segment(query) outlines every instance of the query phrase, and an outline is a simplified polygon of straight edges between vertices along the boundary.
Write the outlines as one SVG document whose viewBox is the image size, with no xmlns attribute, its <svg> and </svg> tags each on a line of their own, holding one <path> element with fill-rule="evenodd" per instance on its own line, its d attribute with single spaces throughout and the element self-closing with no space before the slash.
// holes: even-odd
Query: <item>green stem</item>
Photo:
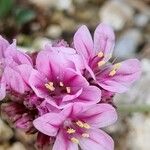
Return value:
<svg viewBox="0 0 150 150">
<path fill-rule="evenodd" d="M 119 112 L 129 112 L 127 113 L 140 112 L 145 113 L 146 112 L 150 112 L 150 105 L 146 104 L 130 104 L 132 105 L 127 104 L 129 105 L 125 104 L 123 105 L 118 105 L 117 108 Z"/>
</svg>

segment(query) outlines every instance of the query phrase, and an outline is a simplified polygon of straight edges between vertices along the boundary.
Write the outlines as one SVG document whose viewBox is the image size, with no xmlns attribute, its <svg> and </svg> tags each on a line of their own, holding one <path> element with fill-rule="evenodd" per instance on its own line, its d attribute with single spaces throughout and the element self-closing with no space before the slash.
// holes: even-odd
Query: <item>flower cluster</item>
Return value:
<svg viewBox="0 0 150 150">
<path fill-rule="evenodd" d="M 11 45 L 4 38 L 0 37 L 0 99 L 3 100 L 1 108 L 2 108 L 2 112 L 15 128 L 21 129 L 27 133 L 37 133 L 37 140 L 36 145 L 37 149 L 50 149 L 49 146 L 53 146 L 52 150 L 77 150 L 80 148 L 84 150 L 114 150 L 114 143 L 110 136 L 105 133 L 101 128 L 105 127 L 114 123 L 117 119 L 117 114 L 112 100 L 115 93 L 121 93 L 126 91 L 134 81 L 138 79 L 140 75 L 140 62 L 136 59 L 131 59 L 118 63 L 114 64 L 114 62 L 109 61 L 112 55 L 115 39 L 113 31 L 110 27 L 102 23 L 99 24 L 94 33 L 94 37 L 93 40 L 87 27 L 83 25 L 77 31 L 74 36 L 72 46 L 70 46 L 63 40 L 50 44 L 46 44 L 43 49 L 36 54 L 27 54 L 17 49 L 16 43 L 15 39 Z"/>
</svg>

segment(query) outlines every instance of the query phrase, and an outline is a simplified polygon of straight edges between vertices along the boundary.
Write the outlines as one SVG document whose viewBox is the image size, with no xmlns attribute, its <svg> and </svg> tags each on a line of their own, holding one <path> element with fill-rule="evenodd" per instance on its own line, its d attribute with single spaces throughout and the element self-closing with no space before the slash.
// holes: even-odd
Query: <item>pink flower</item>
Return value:
<svg viewBox="0 0 150 150">
<path fill-rule="evenodd" d="M 38 97 L 45 98 L 48 103 L 54 106 L 60 108 L 58 109 L 65 107 L 67 104 L 77 102 L 81 102 L 87 104 L 94 104 L 100 101 L 101 97 L 101 91 L 95 86 L 90 86 L 86 79 L 77 71 L 74 69 L 76 69 L 75 60 L 70 60 L 70 58 L 68 58 L 72 53 L 73 49 L 64 47 L 57 47 L 53 48 L 51 47 L 52 50 L 44 50 L 39 53 L 37 57 L 36 64 L 37 70 L 33 70 L 29 79 L 29 82 L 31 87 Z M 63 51 L 63 53 L 60 52 Z"/>
<path fill-rule="evenodd" d="M 59 113 L 48 113 L 36 119 L 35 119 L 33 123 L 36 129 L 37 129 L 44 134 L 49 136 L 52 137 L 56 137 L 55 144 L 54 142 L 53 150 L 78 150 L 78 143 L 82 150 L 112 150 L 114 149 L 114 145 L 113 141 L 110 136 L 108 136 L 105 132 L 98 128 L 102 128 L 107 126 L 115 122 L 117 118 L 117 115 L 115 110 L 111 105 L 107 104 L 97 104 L 87 107 L 84 105 L 78 103 L 66 108 Z"/>
<path fill-rule="evenodd" d="M 28 88 L 28 87 L 25 80 L 27 79 L 27 76 L 29 76 L 29 71 L 32 67 L 32 62 L 30 58 L 27 54 L 20 52 L 16 47 L 16 41 L 14 40 L 15 41 L 11 44 L 8 43 L 5 39 L 0 36 L 0 81 L 0 100 L 1 100 L 5 97 L 6 93 L 6 90 L 13 90 L 19 93 L 24 93 Z M 23 75 L 20 71 L 23 69 L 21 68 L 26 68 L 26 69 L 23 73 Z M 27 72 L 28 70 L 28 74 Z"/>
<path fill-rule="evenodd" d="M 138 79 L 140 75 L 141 72 L 140 65 L 139 61 L 136 59 L 131 59 L 115 64 L 108 63 L 109 59 L 111 58 L 114 46 L 115 38 L 115 36 L 113 30 L 108 26 L 102 23 L 100 24 L 99 24 L 94 33 L 94 39 L 92 39 L 91 35 L 88 29 L 85 25 L 81 26 L 75 34 L 74 37 L 74 46 L 77 51 L 82 57 L 83 58 L 86 69 L 85 76 L 89 79 L 92 77 L 96 82 L 99 86 L 108 91 L 121 93 L 126 91 L 132 83 Z"/>
</svg>

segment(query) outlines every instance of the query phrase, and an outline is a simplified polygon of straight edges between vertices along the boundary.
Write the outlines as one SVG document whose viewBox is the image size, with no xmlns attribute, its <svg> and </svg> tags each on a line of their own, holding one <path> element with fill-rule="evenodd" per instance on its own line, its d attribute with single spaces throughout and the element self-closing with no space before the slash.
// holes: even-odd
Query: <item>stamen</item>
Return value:
<svg viewBox="0 0 150 150">
<path fill-rule="evenodd" d="M 98 67 L 100 67 L 106 63 L 106 62 L 102 60 L 103 61 L 99 61 L 98 63 Z"/>
<path fill-rule="evenodd" d="M 83 132 L 82 137 L 87 138 L 89 137 L 89 134 L 88 133 L 84 133 Z"/>
<path fill-rule="evenodd" d="M 67 94 L 68 93 L 72 92 L 71 91 L 71 88 L 70 87 L 66 87 Z"/>
<path fill-rule="evenodd" d="M 116 73 L 115 69 L 114 71 L 113 69 L 109 74 L 109 76 L 114 76 Z"/>
<path fill-rule="evenodd" d="M 60 82 L 60 86 L 63 87 L 64 86 L 63 82 Z"/>
<path fill-rule="evenodd" d="M 117 63 L 114 65 L 114 69 L 119 69 L 121 67 L 121 63 Z"/>
<path fill-rule="evenodd" d="M 99 56 L 100 58 L 104 56 L 104 53 L 103 52 L 99 52 L 98 54 L 98 58 Z"/>
<path fill-rule="evenodd" d="M 84 128 L 89 129 L 91 128 L 89 124 L 87 123 L 85 123 L 83 124 Z"/>
<path fill-rule="evenodd" d="M 73 137 L 72 136 L 71 140 L 73 143 L 78 144 L 79 142 L 79 140 L 77 138 Z"/>
<path fill-rule="evenodd" d="M 121 67 L 121 63 L 118 63 L 113 66 L 113 70 L 109 73 L 109 76 L 114 76 L 119 68 Z"/>
<path fill-rule="evenodd" d="M 83 122 L 78 120 L 76 123 L 79 127 L 83 128 L 84 126 Z"/>
<path fill-rule="evenodd" d="M 54 85 L 53 87 L 53 82 L 49 82 L 45 84 L 45 87 L 51 91 L 54 91 L 55 89 Z"/>
<path fill-rule="evenodd" d="M 76 132 L 77 131 L 71 128 L 70 127 L 67 131 L 68 134 L 72 134 Z"/>
</svg>

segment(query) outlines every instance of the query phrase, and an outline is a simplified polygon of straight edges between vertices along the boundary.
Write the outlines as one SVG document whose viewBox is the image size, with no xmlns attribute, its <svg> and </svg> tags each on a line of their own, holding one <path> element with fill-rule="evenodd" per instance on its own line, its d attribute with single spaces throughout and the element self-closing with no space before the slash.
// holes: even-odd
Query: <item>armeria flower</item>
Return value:
<svg viewBox="0 0 150 150">
<path fill-rule="evenodd" d="M 51 137 L 56 137 L 56 139 L 52 150 L 78 150 L 78 145 L 80 146 L 82 150 L 113 150 L 114 148 L 114 143 L 110 136 L 108 136 L 105 132 L 98 128 L 102 128 L 107 126 L 115 122 L 117 118 L 117 115 L 115 110 L 111 105 L 107 104 L 97 104 L 87 107 L 84 105 L 78 103 L 66 108 L 59 113 L 48 113 L 34 120 L 33 124 L 40 132 Z"/>
<path fill-rule="evenodd" d="M 29 79 L 29 82 L 31 87 L 34 91 L 38 97 L 45 98 L 48 103 L 56 107 L 61 108 L 70 103 L 77 102 L 82 102 L 88 104 L 94 104 L 100 101 L 101 97 L 101 93 L 99 89 L 98 88 L 94 86 L 90 86 L 86 79 L 82 76 L 79 72 L 75 71 L 76 68 L 75 59 L 73 60 L 66 59 L 70 56 L 65 56 L 60 52 L 63 51 L 67 51 L 66 55 L 71 55 L 67 52 L 70 51 L 70 52 L 74 49 L 63 47 L 51 47 L 52 50 L 44 50 L 39 53 L 37 57 L 36 64 L 37 70 L 33 70 Z"/>
<path fill-rule="evenodd" d="M 131 84 L 139 78 L 141 70 L 140 69 L 140 64 L 138 60 L 136 59 L 130 59 L 116 64 L 112 64 L 108 62 L 112 55 L 113 50 L 114 46 L 115 36 L 113 30 L 108 26 L 102 23 L 103 24 L 98 25 L 94 33 L 94 38 L 93 40 L 88 29 L 85 25 L 81 26 L 75 34 L 74 37 L 74 46 L 77 51 L 82 57 L 84 61 L 87 72 L 86 70 L 85 75 L 88 80 L 92 77 L 96 81 L 99 86 L 108 91 L 121 93 L 126 91 Z"/>
<path fill-rule="evenodd" d="M 5 91 L 10 89 L 20 93 L 24 93 L 28 87 L 27 86 L 25 81 L 26 78 L 27 80 L 27 71 L 32 68 L 32 62 L 29 56 L 17 50 L 16 45 L 16 41 L 14 40 L 15 41 L 11 44 L 8 43 L 5 39 L 0 36 L 0 100 L 1 100 L 5 97 L 6 93 L 7 92 Z M 24 75 L 26 76 L 25 79 L 22 76 L 21 72 L 20 72 L 24 67 L 27 68 L 25 73 Z"/>
</svg>

